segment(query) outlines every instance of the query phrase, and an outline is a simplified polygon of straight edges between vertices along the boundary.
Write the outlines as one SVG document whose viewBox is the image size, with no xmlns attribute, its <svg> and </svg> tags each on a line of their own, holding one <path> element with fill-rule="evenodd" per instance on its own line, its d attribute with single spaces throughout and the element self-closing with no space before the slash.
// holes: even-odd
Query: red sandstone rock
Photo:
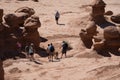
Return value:
<svg viewBox="0 0 120 80">
<path fill-rule="evenodd" d="M 3 64 L 1 60 L 0 61 L 0 80 L 4 80 L 4 75 Z"/>
</svg>

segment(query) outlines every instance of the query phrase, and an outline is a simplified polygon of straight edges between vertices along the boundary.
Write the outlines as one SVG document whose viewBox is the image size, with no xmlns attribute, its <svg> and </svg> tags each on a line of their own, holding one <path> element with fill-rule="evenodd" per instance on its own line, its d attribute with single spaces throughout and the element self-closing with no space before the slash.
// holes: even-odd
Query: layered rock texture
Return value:
<svg viewBox="0 0 120 80">
<path fill-rule="evenodd" d="M 92 8 L 92 12 L 91 15 L 93 19 L 97 24 L 104 23 L 105 21 L 105 20 L 104 16 L 106 3 L 102 0 L 94 0 L 92 4 L 91 3 Z"/>
<path fill-rule="evenodd" d="M 2 22 L 3 20 L 2 21 L 3 15 L 3 9 L 0 9 L 0 13 L 1 11 L 0 16 L 0 49 L 1 51 L 0 56 L 1 58 L 5 58 L 7 53 L 7 56 L 9 52 L 9 55 L 15 54 L 14 55 L 18 54 L 17 50 L 18 46 L 17 48 L 17 42 L 19 42 L 22 46 L 23 50 L 26 44 L 26 42 L 30 44 L 30 43 L 34 43 L 35 47 L 38 48 L 40 43 L 40 36 L 38 31 L 37 31 L 38 29 L 41 25 L 39 18 L 39 17 L 34 15 L 35 13 L 35 12 L 32 8 L 26 7 L 22 7 L 18 9 L 13 13 L 4 15 L 4 21 L 5 21 L 4 23 Z"/>
<path fill-rule="evenodd" d="M 90 49 L 91 48 L 93 48 L 95 50 L 107 50 L 113 48 L 111 49 L 116 49 L 117 51 L 120 47 L 120 27 L 114 25 L 114 26 L 110 23 L 108 22 L 106 22 L 105 17 L 104 19 L 105 7 L 106 5 L 103 0 L 94 0 L 94 2 L 92 6 L 92 21 L 91 19 L 86 27 L 86 29 L 81 29 L 80 35 L 81 39 L 83 42 L 85 46 L 86 47 Z M 119 15 L 115 15 L 117 16 L 112 16 L 111 18 L 113 22 L 119 23 Z M 107 23 L 107 24 L 109 23 L 109 25 L 103 28 L 104 27 L 99 26 L 99 24 L 105 25 Z M 102 33 L 98 33 L 100 32 L 99 30 L 103 30 L 102 31 Z M 102 29 L 99 29 L 98 30 L 97 32 L 97 29 L 97 28 L 100 28 Z"/>
</svg>

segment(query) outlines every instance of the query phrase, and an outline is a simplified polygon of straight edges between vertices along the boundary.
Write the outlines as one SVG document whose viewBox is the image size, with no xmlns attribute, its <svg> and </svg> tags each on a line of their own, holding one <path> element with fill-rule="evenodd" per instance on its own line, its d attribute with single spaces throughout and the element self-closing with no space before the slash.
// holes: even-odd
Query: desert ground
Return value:
<svg viewBox="0 0 120 80">
<path fill-rule="evenodd" d="M 110 53 L 109 52 L 110 57 L 106 57 L 98 54 L 94 51 L 92 49 L 88 49 L 83 46 L 79 36 L 80 30 L 81 28 L 85 28 L 89 19 L 89 13 L 91 12 L 91 8 L 88 6 L 91 2 L 93 0 L 39 0 L 39 2 L 34 2 L 30 0 L 28 1 L 7 0 L 0 0 L 0 7 L 4 10 L 4 14 L 11 13 L 12 13 L 17 9 L 25 6 L 33 8 L 35 11 L 35 15 L 39 16 L 41 23 L 41 27 L 38 29 L 40 36 L 48 40 L 45 42 L 41 42 L 39 46 L 46 49 L 48 43 L 53 43 L 53 46 L 54 44 L 57 52 L 58 50 L 59 54 L 59 58 L 61 54 L 60 50 L 60 46 L 63 40 L 67 41 L 70 45 L 73 48 L 67 52 L 67 58 L 63 58 L 59 60 L 54 60 L 54 62 L 49 62 L 47 57 L 42 57 L 36 54 L 35 55 L 35 59 L 41 63 L 39 64 L 32 62 L 25 58 L 18 58 L 17 60 L 9 59 L 4 61 L 5 79 L 6 80 L 120 80 L 120 57 L 117 55 Z M 106 6 L 106 11 L 111 10 L 114 14 L 118 14 L 120 10 L 120 1 L 118 0 L 104 0 L 107 5 Z M 57 10 L 59 11 L 61 15 L 59 21 L 60 25 L 55 24 L 54 15 Z"/>
</svg>

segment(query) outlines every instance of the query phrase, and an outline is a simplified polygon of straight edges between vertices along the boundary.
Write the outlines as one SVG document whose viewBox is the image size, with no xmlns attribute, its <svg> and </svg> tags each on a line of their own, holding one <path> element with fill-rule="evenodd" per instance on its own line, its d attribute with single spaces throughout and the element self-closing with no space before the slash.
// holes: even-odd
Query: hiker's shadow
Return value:
<svg viewBox="0 0 120 80">
<path fill-rule="evenodd" d="M 22 58 L 26 58 L 26 55 L 21 52 L 20 53 L 17 51 L 6 51 L 6 53 L 5 51 L 3 55 L 0 55 L 0 59 L 2 60 L 11 59 L 9 58 L 18 59 L 16 57 Z"/>
<path fill-rule="evenodd" d="M 60 25 L 65 26 L 65 24 L 59 23 L 57 24 Z"/>
</svg>

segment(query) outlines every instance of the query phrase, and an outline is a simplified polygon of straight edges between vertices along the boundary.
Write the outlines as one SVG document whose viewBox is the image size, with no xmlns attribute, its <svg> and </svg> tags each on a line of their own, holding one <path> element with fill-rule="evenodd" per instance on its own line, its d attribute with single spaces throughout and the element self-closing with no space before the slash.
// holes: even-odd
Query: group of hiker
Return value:
<svg viewBox="0 0 120 80">
<path fill-rule="evenodd" d="M 25 52 L 27 53 L 26 57 L 27 56 L 28 59 L 29 57 L 30 61 L 34 61 L 35 60 L 34 57 L 35 50 L 34 45 L 33 43 L 28 43 L 30 44 L 27 43 L 25 47 Z M 53 61 L 53 57 L 55 57 L 55 59 L 58 59 L 58 52 L 55 52 L 55 48 L 53 44 L 51 43 L 52 44 L 48 44 L 47 50 L 49 62 L 50 61 L 54 62 Z M 64 53 L 65 57 L 67 57 L 66 54 L 68 47 L 68 43 L 65 41 L 63 41 L 61 47 L 61 54 L 62 52 L 61 57 L 62 59 Z M 56 10 L 55 18 L 56 24 L 59 24 L 58 21 L 60 17 L 60 13 L 57 11 Z M 21 46 L 20 42 L 15 43 L 17 44 L 17 47 L 18 53 L 21 53 L 22 44 Z"/>
<path fill-rule="evenodd" d="M 55 57 L 55 59 L 58 59 L 58 52 L 55 52 L 55 49 L 52 43 L 50 45 L 49 43 L 47 49 L 48 55 L 49 62 L 50 61 L 54 62 L 53 61 L 53 57 Z M 68 49 L 68 43 L 64 41 L 63 40 L 61 47 L 61 54 L 62 52 L 61 56 L 61 60 L 63 56 L 64 53 L 65 56 L 65 58 L 66 56 L 67 58 L 66 53 Z"/>
<path fill-rule="evenodd" d="M 46 51 L 48 55 L 48 60 L 53 62 L 53 58 L 58 59 L 59 59 L 58 56 L 58 52 L 55 51 L 55 48 L 53 44 L 51 43 L 49 44 L 48 45 L 48 46 L 46 50 Z M 26 44 L 25 49 L 26 54 L 27 58 L 31 59 L 29 60 L 31 61 L 35 61 L 34 55 L 35 51 L 34 44 L 32 43 L 28 44 Z M 67 57 L 66 53 L 68 49 L 68 43 L 65 41 L 63 41 L 61 47 L 60 46 L 61 50 L 61 57 L 60 58 L 62 59 L 64 53 L 65 57 Z M 19 49 L 18 48 L 18 50 L 19 50 Z"/>
</svg>

